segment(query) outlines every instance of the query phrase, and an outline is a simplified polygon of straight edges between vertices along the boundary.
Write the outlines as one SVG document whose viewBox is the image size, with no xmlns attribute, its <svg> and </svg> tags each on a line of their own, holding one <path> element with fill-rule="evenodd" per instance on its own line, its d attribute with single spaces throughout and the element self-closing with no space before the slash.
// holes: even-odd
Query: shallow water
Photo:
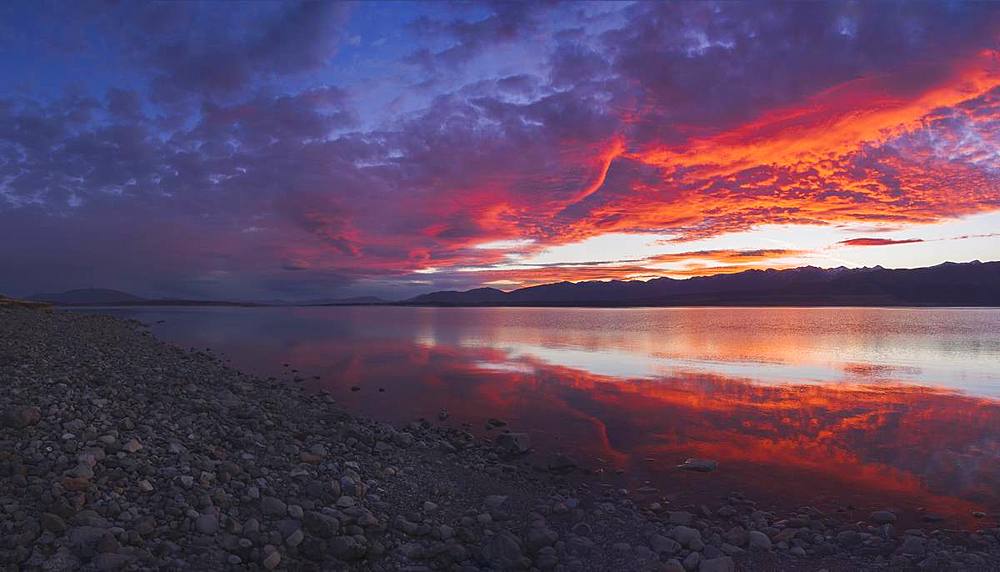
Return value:
<svg viewBox="0 0 1000 572">
<path fill-rule="evenodd" d="M 480 432 L 489 416 L 506 420 L 514 430 L 531 433 L 539 460 L 556 451 L 566 452 L 588 467 L 604 469 L 608 481 L 634 487 L 650 482 L 683 501 L 712 501 L 734 489 L 760 501 L 788 508 L 810 505 L 862 519 L 872 508 L 895 508 L 909 524 L 931 512 L 946 517 L 945 526 L 974 527 L 996 522 L 1000 495 L 1000 309 L 760 308 L 571 309 L 491 308 L 340 307 L 336 308 L 137 308 L 101 310 L 149 322 L 158 336 L 181 345 L 220 351 L 242 369 L 286 379 L 304 377 L 307 388 L 330 390 L 348 409 L 388 421 L 435 420 L 443 408 L 451 414 L 446 424 L 468 423 Z M 720 468 L 712 474 L 684 473 L 674 467 L 688 456 L 718 459 Z M 989 513 L 985 521 L 971 518 L 974 510 Z"/>
</svg>

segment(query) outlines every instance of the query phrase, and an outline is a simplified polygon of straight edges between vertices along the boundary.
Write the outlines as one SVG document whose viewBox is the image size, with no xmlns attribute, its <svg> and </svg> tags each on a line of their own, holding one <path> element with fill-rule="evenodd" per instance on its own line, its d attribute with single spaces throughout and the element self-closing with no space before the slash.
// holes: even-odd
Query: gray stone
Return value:
<svg viewBox="0 0 1000 572">
<path fill-rule="evenodd" d="M 533 527 L 527 531 L 526 539 L 528 548 L 531 552 L 536 552 L 545 547 L 553 545 L 557 542 L 559 537 L 557 533 L 550 529 L 545 527 Z"/>
<path fill-rule="evenodd" d="M 693 571 L 698 569 L 701 562 L 701 557 L 700 553 L 696 552 L 692 552 L 684 558 L 682 563 L 684 568 L 689 571 Z"/>
<path fill-rule="evenodd" d="M 217 514 L 213 513 L 207 513 L 199 516 L 196 521 L 196 528 L 200 533 L 208 535 L 213 535 L 219 530 L 219 518 Z"/>
<path fill-rule="evenodd" d="M 46 530 L 55 534 L 62 534 L 66 529 L 66 524 L 64 520 L 57 515 L 50 513 L 43 513 L 40 518 L 41 527 Z"/>
<path fill-rule="evenodd" d="M 317 512 L 309 512 L 304 515 L 303 522 L 303 526 L 308 533 L 323 539 L 329 539 L 336 535 L 339 529 L 340 523 L 335 517 Z"/>
<path fill-rule="evenodd" d="M 266 496 L 260 500 L 261 511 L 268 516 L 283 516 L 287 514 L 287 505 L 282 501 L 274 497 Z"/>
<path fill-rule="evenodd" d="M 485 540 L 482 547 L 483 555 L 489 562 L 493 563 L 502 568 L 512 568 L 520 565 L 523 555 L 523 549 L 520 540 L 510 532 L 502 531 Z"/>
<path fill-rule="evenodd" d="M 281 557 L 280 553 L 276 549 L 263 559 L 262 564 L 265 568 L 269 570 L 273 570 L 278 567 L 281 561 Z"/>
<path fill-rule="evenodd" d="M 772 546 L 772 542 L 768 536 L 762 532 L 754 530 L 748 533 L 748 540 L 750 549 L 763 550 L 770 550 Z"/>
<path fill-rule="evenodd" d="M 353 536 L 336 536 L 330 543 L 330 550 L 333 555 L 341 560 L 350 561 L 356 560 L 361 558 L 365 555 L 367 548 L 363 540 Z"/>
<path fill-rule="evenodd" d="M 652 550 L 658 554 L 672 555 L 678 552 L 682 548 L 679 542 L 667 537 L 659 534 L 655 534 L 650 537 L 649 543 Z"/>
<path fill-rule="evenodd" d="M 899 552 L 915 556 L 923 556 L 926 551 L 926 540 L 920 536 L 909 535 L 905 537 L 903 542 L 899 549 Z"/>
<path fill-rule="evenodd" d="M 677 526 L 670 529 L 668 534 L 683 546 L 688 546 L 696 540 L 701 541 L 701 533 L 696 529 L 685 526 Z"/>
</svg>

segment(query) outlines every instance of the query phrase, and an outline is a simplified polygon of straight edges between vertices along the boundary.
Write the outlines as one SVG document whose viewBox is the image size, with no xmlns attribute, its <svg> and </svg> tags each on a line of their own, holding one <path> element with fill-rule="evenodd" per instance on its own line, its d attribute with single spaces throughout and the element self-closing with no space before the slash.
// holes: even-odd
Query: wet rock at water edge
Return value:
<svg viewBox="0 0 1000 572">
<path fill-rule="evenodd" d="M 688 458 L 681 464 L 676 467 L 682 470 L 696 472 L 714 472 L 718 467 L 718 462 L 711 459 Z"/>
<path fill-rule="evenodd" d="M 556 473 L 564 473 L 572 471 L 578 466 L 575 460 L 563 453 L 558 453 L 548 462 L 547 469 L 550 471 Z"/>
<path fill-rule="evenodd" d="M 506 455 L 513 456 L 525 454 L 530 450 L 531 442 L 529 435 L 525 433 L 502 433 L 496 437 L 495 442 Z"/>
<path fill-rule="evenodd" d="M 877 524 L 894 524 L 897 520 L 897 516 L 893 512 L 886 510 L 871 512 L 870 519 Z"/>
</svg>

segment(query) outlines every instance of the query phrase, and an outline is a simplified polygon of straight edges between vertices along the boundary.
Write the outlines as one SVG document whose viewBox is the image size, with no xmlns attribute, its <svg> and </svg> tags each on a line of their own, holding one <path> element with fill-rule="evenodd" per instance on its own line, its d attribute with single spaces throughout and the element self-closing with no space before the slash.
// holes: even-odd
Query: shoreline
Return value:
<svg viewBox="0 0 1000 572">
<path fill-rule="evenodd" d="M 309 395 L 293 384 L 270 381 L 234 370 L 209 352 L 187 351 L 157 340 L 140 323 L 101 315 L 0 308 L 0 371 L 4 421 L 0 430 L 0 563 L 4 569 L 193 569 L 524 570 L 849 570 L 879 568 L 906 569 L 1000 569 L 1000 528 L 980 532 L 896 530 L 894 515 L 878 514 L 868 523 L 847 523 L 808 507 L 780 516 L 735 493 L 705 508 L 667 502 L 659 491 L 619 491 L 558 467 L 542 472 L 521 457 L 507 454 L 521 446 L 480 439 L 465 432 L 417 422 L 399 428 L 349 414 L 324 394 Z"/>
</svg>

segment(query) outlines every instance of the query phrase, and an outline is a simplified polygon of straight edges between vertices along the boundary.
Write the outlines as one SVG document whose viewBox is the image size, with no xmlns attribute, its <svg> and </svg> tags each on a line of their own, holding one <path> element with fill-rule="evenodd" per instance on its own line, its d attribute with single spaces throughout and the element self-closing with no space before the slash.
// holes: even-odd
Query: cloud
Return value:
<svg viewBox="0 0 1000 572">
<path fill-rule="evenodd" d="M 133 242 L 143 258 L 166 261 L 151 280 L 169 288 L 235 288 L 241 292 L 323 290 L 374 281 L 406 283 L 418 271 L 435 267 L 434 285 L 477 279 L 519 281 L 631 277 L 673 273 L 707 273 L 778 264 L 803 253 L 799 248 L 696 250 L 649 259 L 623 255 L 622 260 L 509 269 L 511 249 L 477 248 L 484 244 L 515 244 L 521 257 L 609 233 L 654 233 L 671 236 L 674 244 L 747 231 L 762 224 L 901 228 L 1000 209 L 1000 72 L 995 43 L 1000 13 L 987 4 L 770 4 L 636 3 L 627 5 L 473 4 L 456 16 L 434 5 L 419 8 L 414 24 L 359 32 L 349 5 L 332 3 L 225 5 L 157 3 L 72 13 L 85 29 L 99 33 L 119 58 L 92 74 L 93 90 L 0 94 L 0 239 L 26 242 L 54 268 L 84 261 L 107 268 L 108 281 L 139 284 L 140 268 L 97 252 Z M 341 44 L 357 36 L 388 38 L 384 52 L 406 61 L 416 44 L 423 68 L 363 52 L 357 60 L 339 59 Z M 373 99 L 396 100 L 417 90 L 419 104 L 384 113 Z M 58 279 L 58 273 L 37 266 L 27 285 Z M 81 248 L 71 262 L 54 237 Z M 413 87 L 442 73 L 453 81 Z M 105 54 L 99 46 L 83 46 L 91 60 Z M 359 67 L 377 77 L 356 78 Z M 17 223 L 26 216 L 39 228 Z"/>
<path fill-rule="evenodd" d="M 922 239 L 898 239 L 876 238 L 854 238 L 838 242 L 838 244 L 846 246 L 881 246 L 905 244 L 920 243 L 925 241 Z"/>
</svg>

